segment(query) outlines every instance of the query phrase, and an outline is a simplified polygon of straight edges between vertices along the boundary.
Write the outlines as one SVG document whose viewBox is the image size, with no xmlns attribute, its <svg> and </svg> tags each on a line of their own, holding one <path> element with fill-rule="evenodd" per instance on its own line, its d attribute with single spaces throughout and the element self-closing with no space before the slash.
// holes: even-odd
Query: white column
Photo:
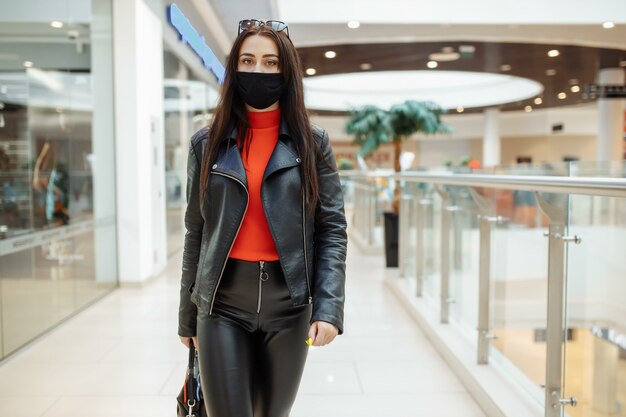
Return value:
<svg viewBox="0 0 626 417">
<path fill-rule="evenodd" d="M 501 142 L 499 130 L 499 109 L 486 109 L 484 113 L 485 117 L 485 126 L 483 142 L 483 157 L 482 166 L 493 166 L 501 164 Z"/>
<path fill-rule="evenodd" d="M 624 158 L 624 141 L 623 137 L 624 133 L 624 99 L 610 99 L 602 98 L 598 100 L 598 120 L 597 161 L 622 161 Z M 600 69 L 598 76 L 597 84 L 604 85 L 624 85 L 625 81 L 625 70 L 621 68 Z"/>
<path fill-rule="evenodd" d="M 113 0 L 115 97 L 117 210 L 119 279 L 121 283 L 141 282 L 161 271 L 166 265 L 165 219 L 165 191 L 163 127 L 163 42 L 161 21 L 142 0 Z"/>
<path fill-rule="evenodd" d="M 115 196 L 115 177 L 112 170 L 115 165 L 115 147 L 111 140 L 115 135 L 114 129 L 113 80 L 113 56 L 111 10 L 111 2 L 104 0 L 92 0 L 91 47 L 91 58 L 93 110 L 91 166 L 93 177 L 94 236 L 95 274 L 97 283 L 113 282 L 117 279 L 116 244 L 116 229 L 114 221 L 116 213 Z"/>
</svg>

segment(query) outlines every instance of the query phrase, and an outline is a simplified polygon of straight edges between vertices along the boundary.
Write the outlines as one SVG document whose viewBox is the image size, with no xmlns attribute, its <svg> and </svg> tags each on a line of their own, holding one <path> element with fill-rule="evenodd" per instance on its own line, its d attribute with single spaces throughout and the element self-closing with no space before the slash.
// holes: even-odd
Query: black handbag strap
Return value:
<svg viewBox="0 0 626 417">
<path fill-rule="evenodd" d="M 190 339 L 189 348 L 189 355 L 187 376 L 186 380 L 187 386 L 187 404 L 189 408 L 189 414 L 191 415 L 193 407 L 197 406 L 196 395 L 196 391 L 194 374 L 195 356 L 195 348 L 193 343 L 193 339 Z"/>
<path fill-rule="evenodd" d="M 195 348 L 193 343 L 193 339 L 190 339 L 189 347 L 189 351 L 188 368 L 189 369 L 193 370 L 195 357 Z"/>
</svg>

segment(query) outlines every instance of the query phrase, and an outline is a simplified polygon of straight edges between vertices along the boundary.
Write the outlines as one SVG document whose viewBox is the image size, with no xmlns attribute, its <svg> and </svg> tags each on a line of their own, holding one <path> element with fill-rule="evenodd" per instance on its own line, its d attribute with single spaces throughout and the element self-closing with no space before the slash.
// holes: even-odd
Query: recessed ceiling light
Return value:
<svg viewBox="0 0 626 417">
<path fill-rule="evenodd" d="M 474 45 L 460 45 L 458 49 L 460 53 L 465 54 L 472 54 L 474 53 L 476 49 Z"/>
<path fill-rule="evenodd" d="M 464 112 L 464 107 L 460 106 L 459 105 L 456 109 L 457 112 L 460 113 Z"/>
<path fill-rule="evenodd" d="M 370 70 L 372 67 L 373 66 L 369 63 L 362 63 L 360 66 L 361 70 Z"/>
<path fill-rule="evenodd" d="M 24 67 L 29 68 L 33 67 L 33 62 L 31 61 L 24 61 L 23 64 Z"/>
<path fill-rule="evenodd" d="M 558 98 L 562 100 L 566 98 L 567 96 L 565 92 L 561 92 L 559 93 L 558 94 Z"/>
<path fill-rule="evenodd" d="M 314 68 L 307 68 L 305 72 L 306 72 L 307 75 L 315 75 L 316 73 L 316 69 Z"/>
<path fill-rule="evenodd" d="M 512 65 L 504 64 L 500 66 L 500 70 L 504 72 L 510 71 L 512 67 L 510 66 Z"/>
<path fill-rule="evenodd" d="M 59 21 L 52 21 L 50 24 L 51 27 L 56 28 L 58 29 L 63 28 L 64 25 L 63 22 Z"/>
<path fill-rule="evenodd" d="M 448 52 L 443 51 L 441 52 L 433 53 L 428 56 L 431 61 L 435 61 L 446 62 L 458 60 L 460 58 L 460 54 L 457 52 L 452 51 Z"/>
<path fill-rule="evenodd" d="M 331 59 L 336 57 L 336 52 L 331 50 L 327 51 L 326 51 L 324 55 L 325 57 Z"/>
<path fill-rule="evenodd" d="M 615 27 L 615 23 L 610 21 L 605 21 L 607 22 L 603 22 L 602 27 L 606 29 L 610 29 Z"/>
<path fill-rule="evenodd" d="M 550 57 L 556 57 L 560 55 L 560 52 L 558 50 L 554 49 L 551 50 L 546 54 Z"/>
<path fill-rule="evenodd" d="M 578 93 L 580 91 L 580 87 L 577 85 L 572 85 L 570 89 L 572 93 Z"/>
<path fill-rule="evenodd" d="M 525 112 L 531 112 L 533 110 L 532 107 L 533 106 L 528 105 L 526 107 L 525 105 L 525 109 L 524 107 Z"/>
<path fill-rule="evenodd" d="M 556 75 L 557 71 L 554 69 L 549 69 L 545 71 L 545 74 L 548 76 L 552 76 Z"/>
<path fill-rule="evenodd" d="M 537 106 L 538 105 L 542 104 L 542 98 L 538 97 L 536 98 L 535 98 L 534 102 Z"/>
<path fill-rule="evenodd" d="M 438 67 L 438 63 L 435 61 L 430 61 L 427 63 L 427 67 L 431 69 L 437 68 Z"/>
<path fill-rule="evenodd" d="M 348 27 L 352 29 L 355 29 L 360 27 L 360 22 L 356 21 L 349 21 L 347 24 Z"/>
</svg>

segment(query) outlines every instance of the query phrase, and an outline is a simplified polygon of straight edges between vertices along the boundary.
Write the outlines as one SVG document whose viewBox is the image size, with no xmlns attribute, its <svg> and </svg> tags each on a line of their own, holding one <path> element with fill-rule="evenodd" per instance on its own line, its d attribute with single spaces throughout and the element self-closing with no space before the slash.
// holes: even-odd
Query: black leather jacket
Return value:
<svg viewBox="0 0 626 417">
<path fill-rule="evenodd" d="M 262 185 L 262 203 L 294 306 L 313 303 L 312 320 L 333 323 L 343 333 L 343 311 L 345 295 L 345 263 L 347 240 L 343 198 L 336 165 L 327 134 L 323 129 L 313 126 L 314 136 L 320 145 L 324 159 L 317 161 L 320 195 L 320 200 L 314 214 L 304 208 L 301 187 L 300 159 L 284 121 L 280 126 L 278 142 L 267 165 Z M 205 127 L 192 136 L 188 157 L 185 225 L 187 230 L 184 245 L 179 314 L 179 336 L 196 336 L 196 316 L 198 311 L 211 313 L 225 264 L 247 209 L 248 194 L 245 170 L 236 142 L 237 133 L 235 128 L 223 139 L 211 170 L 206 201 L 201 213 L 199 196 L 200 166 L 208 131 Z"/>
</svg>

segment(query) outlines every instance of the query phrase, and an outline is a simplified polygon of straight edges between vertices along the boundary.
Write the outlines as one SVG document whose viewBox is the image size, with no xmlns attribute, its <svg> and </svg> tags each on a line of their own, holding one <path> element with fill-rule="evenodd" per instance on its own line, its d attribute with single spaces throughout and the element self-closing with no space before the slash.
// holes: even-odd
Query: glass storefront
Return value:
<svg viewBox="0 0 626 417">
<path fill-rule="evenodd" d="M 186 172 L 187 155 L 190 137 L 198 130 L 209 123 L 212 111 L 216 105 L 218 92 L 207 83 L 196 78 L 189 68 L 164 46 L 164 108 L 165 150 L 167 226 L 167 238 L 168 256 L 172 256 L 183 249 L 184 235 L 184 210 L 186 206 L 185 190 L 187 177 Z"/>
<path fill-rule="evenodd" d="M 114 132 L 113 108 L 111 0 L 55 0 L 42 3 L 37 9 L 16 3 L 4 5 L 0 20 L 0 337 L 0 358 L 4 357 L 117 286 Z"/>
</svg>

